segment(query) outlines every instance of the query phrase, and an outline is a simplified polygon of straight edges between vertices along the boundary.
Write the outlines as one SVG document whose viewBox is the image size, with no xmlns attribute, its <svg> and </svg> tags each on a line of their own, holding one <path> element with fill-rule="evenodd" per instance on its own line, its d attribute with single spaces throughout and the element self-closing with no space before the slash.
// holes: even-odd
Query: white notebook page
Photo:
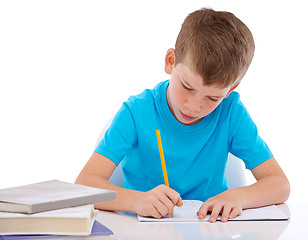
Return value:
<svg viewBox="0 0 308 240">
<path fill-rule="evenodd" d="M 196 200 L 183 200 L 183 206 L 179 207 L 175 206 L 174 211 L 173 217 L 169 215 L 164 217 L 160 219 L 156 219 L 152 217 L 143 217 L 138 215 L 138 221 L 147 222 L 180 222 L 203 221 L 209 221 L 209 216 L 208 214 L 204 220 L 199 220 L 196 213 L 197 213 L 203 202 Z M 272 205 L 264 207 L 243 210 L 242 214 L 233 219 L 229 219 L 228 221 L 238 221 L 261 220 L 287 220 L 288 216 L 280 209 L 275 205 Z M 220 215 L 217 219 L 220 220 Z"/>
</svg>

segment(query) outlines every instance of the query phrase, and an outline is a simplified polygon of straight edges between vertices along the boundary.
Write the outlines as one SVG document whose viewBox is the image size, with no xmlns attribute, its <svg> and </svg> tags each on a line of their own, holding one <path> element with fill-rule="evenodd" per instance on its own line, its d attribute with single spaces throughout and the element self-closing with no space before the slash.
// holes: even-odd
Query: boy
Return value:
<svg viewBox="0 0 308 240">
<path fill-rule="evenodd" d="M 256 127 L 239 98 L 239 94 L 233 91 L 238 85 L 248 69 L 254 54 L 254 41 L 249 29 L 230 12 L 217 12 L 211 9 L 202 9 L 188 15 L 183 24 L 174 49 L 168 49 L 165 59 L 165 72 L 171 75 L 170 81 L 159 83 L 153 90 L 146 90 L 138 96 L 133 96 L 126 101 L 113 120 L 103 139 L 78 177 L 76 183 L 94 186 L 117 191 L 117 201 L 96 204 L 99 209 L 135 212 L 140 215 L 158 218 L 171 214 L 175 205 L 182 206 L 182 199 L 196 199 L 205 201 L 197 214 L 200 219 L 204 219 L 207 213 L 211 211 L 210 222 L 215 222 L 220 213 L 224 222 L 241 214 L 242 209 L 286 202 L 290 192 L 289 182 L 264 141 L 259 136 Z M 257 182 L 249 186 L 229 190 L 225 174 L 226 161 L 229 152 L 243 160 L 247 168 L 251 170 Z M 165 187 L 155 130 L 160 130 L 166 163 L 170 187 Z M 116 167 L 121 161 L 125 180 L 125 189 L 107 182 Z"/>
</svg>

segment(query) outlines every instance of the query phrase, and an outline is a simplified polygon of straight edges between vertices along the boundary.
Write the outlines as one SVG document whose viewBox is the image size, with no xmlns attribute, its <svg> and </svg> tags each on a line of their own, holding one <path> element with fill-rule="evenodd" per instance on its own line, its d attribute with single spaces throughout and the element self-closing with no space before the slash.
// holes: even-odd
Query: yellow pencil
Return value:
<svg viewBox="0 0 308 240">
<path fill-rule="evenodd" d="M 164 179 L 165 185 L 169 187 L 169 183 L 167 173 L 165 161 L 163 151 L 161 139 L 160 132 L 161 131 L 157 130 L 156 131 L 157 140 L 159 149 L 160 156 L 162 167 Z M 173 217 L 173 212 L 172 210 L 171 216 Z"/>
</svg>

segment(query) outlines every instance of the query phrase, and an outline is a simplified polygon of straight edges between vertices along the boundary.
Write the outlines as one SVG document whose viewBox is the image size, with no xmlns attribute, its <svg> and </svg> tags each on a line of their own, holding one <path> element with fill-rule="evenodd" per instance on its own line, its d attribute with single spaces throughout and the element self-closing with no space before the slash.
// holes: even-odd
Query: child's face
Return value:
<svg viewBox="0 0 308 240">
<path fill-rule="evenodd" d="M 206 116 L 212 112 L 228 94 L 232 91 L 231 87 L 223 88 L 214 85 L 208 86 L 203 86 L 203 80 L 200 76 L 193 73 L 187 65 L 179 63 L 174 67 L 172 69 L 171 78 L 170 83 L 167 90 L 167 99 L 168 105 L 172 113 L 177 120 L 183 124 L 187 125 L 191 125 L 196 123 L 202 120 Z"/>
</svg>

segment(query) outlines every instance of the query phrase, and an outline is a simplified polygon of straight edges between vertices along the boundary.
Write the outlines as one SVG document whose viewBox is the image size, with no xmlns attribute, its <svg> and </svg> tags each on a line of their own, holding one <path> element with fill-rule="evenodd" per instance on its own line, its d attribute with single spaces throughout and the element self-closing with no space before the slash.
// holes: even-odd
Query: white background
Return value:
<svg viewBox="0 0 308 240">
<path fill-rule="evenodd" d="M 202 7 L 209 6 L 216 10 L 231 11 L 247 25 L 254 35 L 256 46 L 255 58 L 246 76 L 238 89 L 245 104 L 258 126 L 261 135 L 266 141 L 291 182 L 292 190 L 289 202 L 308 202 L 307 190 L 307 153 L 308 117 L 306 93 L 307 89 L 307 72 L 308 40 L 307 27 L 308 19 L 304 0 L 284 1 L 249 1 L 245 0 L 207 1 L 151 1 L 85 1 L 50 0 L 24 1 L 2 0 L 0 6 L 0 188 L 47 180 L 56 178 L 64 181 L 73 182 L 84 165 L 91 155 L 98 136 L 102 128 L 111 116 L 130 95 L 140 93 L 143 89 L 154 87 L 158 82 L 168 79 L 163 69 L 165 54 L 168 48 L 173 47 L 181 25 L 187 14 Z"/>
</svg>

